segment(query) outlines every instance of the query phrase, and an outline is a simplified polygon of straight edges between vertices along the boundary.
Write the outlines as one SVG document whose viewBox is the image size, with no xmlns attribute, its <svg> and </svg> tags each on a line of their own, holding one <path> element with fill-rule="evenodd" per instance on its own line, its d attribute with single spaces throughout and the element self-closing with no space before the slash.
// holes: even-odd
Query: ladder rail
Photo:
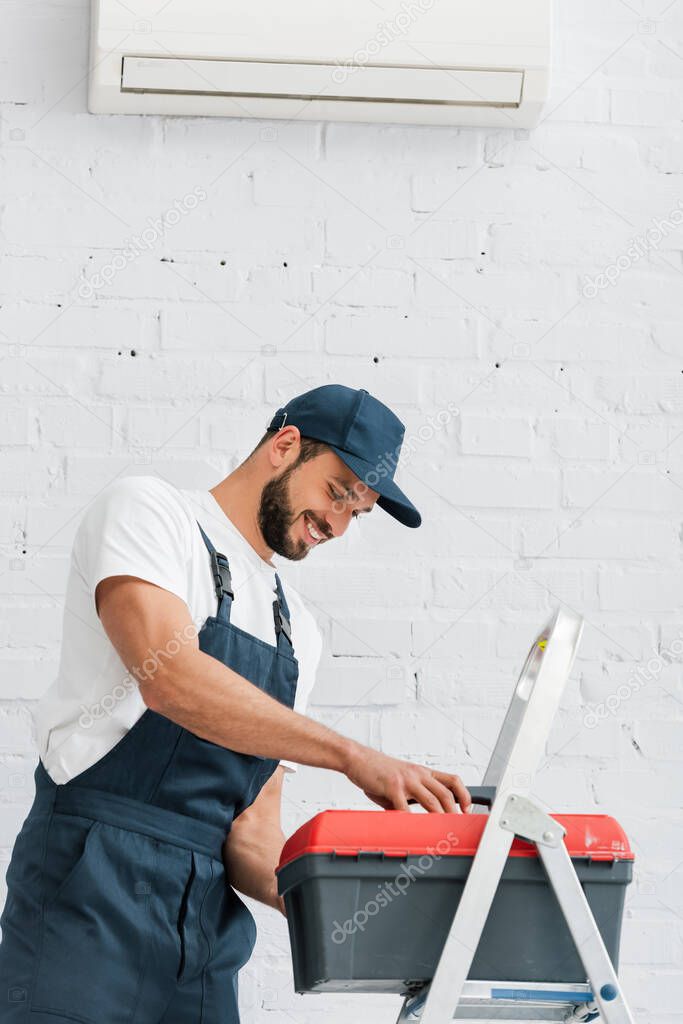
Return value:
<svg viewBox="0 0 683 1024">
<path fill-rule="evenodd" d="M 537 841 L 537 850 L 564 916 L 590 983 L 594 999 L 607 1024 L 635 1024 L 627 1004 L 616 973 L 564 842 L 552 847 Z"/>
<path fill-rule="evenodd" d="M 500 827 L 500 818 L 511 790 L 524 795 L 528 794 L 545 749 L 546 742 L 574 659 L 583 628 L 582 617 L 559 608 L 548 625 L 532 646 L 517 683 L 482 784 L 496 786 L 496 794 L 458 906 L 431 982 L 421 1018 L 422 1024 L 440 1024 L 451 1019 L 458 1003 L 503 871 L 513 836 Z"/>
</svg>

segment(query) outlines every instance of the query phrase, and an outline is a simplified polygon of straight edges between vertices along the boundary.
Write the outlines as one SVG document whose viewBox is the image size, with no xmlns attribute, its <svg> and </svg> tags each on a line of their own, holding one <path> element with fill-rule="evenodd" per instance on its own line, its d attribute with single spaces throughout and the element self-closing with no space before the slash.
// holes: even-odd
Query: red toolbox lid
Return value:
<svg viewBox="0 0 683 1024">
<path fill-rule="evenodd" d="M 334 854 L 338 856 L 357 856 L 362 853 L 382 853 L 388 857 L 404 857 L 411 855 L 474 856 L 488 818 L 487 814 L 427 813 L 394 810 L 382 811 L 327 810 L 319 813 L 299 828 L 286 842 L 282 850 L 278 870 L 297 858 L 309 854 Z M 613 817 L 605 815 L 556 814 L 552 817 L 566 829 L 565 844 L 572 857 L 603 861 L 630 860 L 635 859 L 623 830 Z M 522 857 L 537 857 L 536 846 L 515 837 L 509 856 Z"/>
</svg>

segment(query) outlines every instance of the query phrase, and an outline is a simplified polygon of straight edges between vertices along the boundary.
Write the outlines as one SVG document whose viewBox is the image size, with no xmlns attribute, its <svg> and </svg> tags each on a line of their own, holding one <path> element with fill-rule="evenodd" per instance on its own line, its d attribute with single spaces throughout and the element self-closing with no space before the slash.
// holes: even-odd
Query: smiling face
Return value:
<svg viewBox="0 0 683 1024">
<path fill-rule="evenodd" d="M 380 494 L 364 484 L 333 451 L 327 450 L 299 464 L 295 461 L 278 475 L 267 482 L 262 489 L 258 512 L 258 524 L 267 545 L 276 553 L 290 560 L 302 560 L 312 548 L 344 533 L 351 519 L 369 513 Z"/>
</svg>

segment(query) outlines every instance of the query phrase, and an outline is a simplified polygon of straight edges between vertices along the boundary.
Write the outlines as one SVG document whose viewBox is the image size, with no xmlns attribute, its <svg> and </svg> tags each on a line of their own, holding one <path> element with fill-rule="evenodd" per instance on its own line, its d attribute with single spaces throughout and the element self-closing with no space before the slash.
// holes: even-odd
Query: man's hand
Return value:
<svg viewBox="0 0 683 1024">
<path fill-rule="evenodd" d="M 471 809 L 470 794 L 458 776 L 439 771 L 391 757 L 367 747 L 359 745 L 352 749 L 345 773 L 349 780 L 361 789 L 373 801 L 385 809 L 409 810 L 409 803 L 416 802 L 430 812 L 456 812 L 458 805 L 465 813 Z"/>
</svg>

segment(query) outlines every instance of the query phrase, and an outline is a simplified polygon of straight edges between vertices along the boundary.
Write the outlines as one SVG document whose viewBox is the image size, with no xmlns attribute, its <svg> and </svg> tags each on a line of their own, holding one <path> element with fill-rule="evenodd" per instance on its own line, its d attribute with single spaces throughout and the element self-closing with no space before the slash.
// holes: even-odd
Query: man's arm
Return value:
<svg viewBox="0 0 683 1024">
<path fill-rule="evenodd" d="M 171 592 L 132 576 L 111 576 L 98 583 L 95 596 L 97 612 L 110 639 L 129 673 L 138 680 L 141 696 L 147 706 L 203 738 L 236 751 L 340 771 L 384 809 L 409 809 L 408 800 L 418 801 L 427 811 L 456 811 L 458 801 L 463 811 L 471 805 L 469 794 L 459 777 L 393 758 L 355 742 L 287 707 L 216 659 L 199 650 L 196 630 L 185 602 Z"/>
<path fill-rule="evenodd" d="M 285 840 L 280 821 L 281 798 L 284 769 L 280 765 L 261 790 L 255 801 L 234 820 L 223 847 L 223 860 L 229 882 L 240 892 L 286 914 L 282 897 L 278 895 L 275 872 Z"/>
</svg>

